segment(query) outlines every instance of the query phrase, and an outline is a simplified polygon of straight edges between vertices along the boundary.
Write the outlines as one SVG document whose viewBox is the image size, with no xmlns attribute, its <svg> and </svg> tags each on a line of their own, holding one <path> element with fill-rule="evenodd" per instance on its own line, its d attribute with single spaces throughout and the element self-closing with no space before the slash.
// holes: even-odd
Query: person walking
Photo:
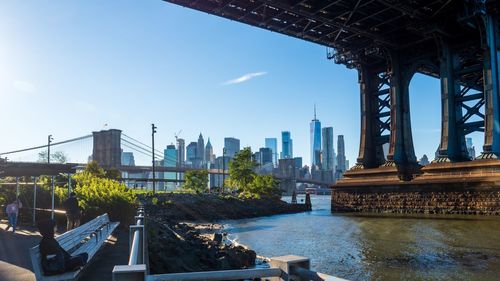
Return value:
<svg viewBox="0 0 500 281">
<path fill-rule="evenodd" d="M 8 217 L 8 227 L 7 225 L 6 230 L 7 232 L 11 226 L 13 228 L 13 232 L 15 233 L 17 226 L 18 217 L 19 213 L 19 209 L 22 208 L 22 204 L 19 199 L 17 199 L 12 203 L 6 206 L 6 213 Z"/>
<path fill-rule="evenodd" d="M 67 231 L 68 231 L 77 227 L 80 225 L 81 214 L 75 192 L 71 192 L 69 198 L 65 200 L 64 205 L 66 211 L 67 221 Z"/>
</svg>

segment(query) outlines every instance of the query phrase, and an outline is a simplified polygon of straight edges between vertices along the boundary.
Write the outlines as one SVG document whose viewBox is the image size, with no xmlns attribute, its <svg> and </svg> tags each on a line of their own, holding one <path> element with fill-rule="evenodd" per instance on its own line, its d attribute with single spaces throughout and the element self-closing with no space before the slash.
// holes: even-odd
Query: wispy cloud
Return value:
<svg viewBox="0 0 500 281">
<path fill-rule="evenodd" d="M 17 91 L 30 94 L 35 92 L 36 91 L 36 87 L 31 83 L 27 81 L 20 80 L 16 80 L 14 81 L 13 82 L 13 86 Z"/>
<path fill-rule="evenodd" d="M 267 72 L 256 72 L 252 73 L 248 73 L 237 78 L 229 80 L 221 84 L 225 85 L 238 84 L 247 81 L 256 77 L 262 76 L 267 74 Z"/>
</svg>

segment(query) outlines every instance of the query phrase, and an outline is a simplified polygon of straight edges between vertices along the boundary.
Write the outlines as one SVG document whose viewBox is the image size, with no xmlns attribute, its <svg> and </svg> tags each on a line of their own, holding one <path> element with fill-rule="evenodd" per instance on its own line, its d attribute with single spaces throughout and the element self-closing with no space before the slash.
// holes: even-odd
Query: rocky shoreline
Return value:
<svg viewBox="0 0 500 281">
<path fill-rule="evenodd" d="M 152 274 L 165 273 L 238 269 L 254 267 L 257 255 L 254 251 L 233 243 L 227 239 L 222 227 L 217 221 L 229 219 L 239 219 L 280 214 L 303 212 L 308 210 L 303 204 L 289 204 L 283 201 L 271 198 L 261 199 L 240 199 L 230 196 L 223 196 L 207 194 L 200 195 L 188 194 L 162 194 L 154 198 L 143 198 L 147 217 L 147 221 L 150 270 Z"/>
</svg>

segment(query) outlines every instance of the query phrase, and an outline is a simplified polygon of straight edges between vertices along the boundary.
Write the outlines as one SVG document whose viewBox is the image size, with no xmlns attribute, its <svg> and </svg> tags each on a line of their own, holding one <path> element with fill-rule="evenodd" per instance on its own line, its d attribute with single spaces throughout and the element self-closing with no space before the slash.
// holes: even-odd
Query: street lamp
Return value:
<svg viewBox="0 0 500 281">
<path fill-rule="evenodd" d="M 223 167 L 222 172 L 222 186 L 221 190 L 223 194 L 224 193 L 225 183 L 225 159 L 226 149 L 227 148 L 223 147 L 222 164 Z"/>
<path fill-rule="evenodd" d="M 155 155 L 154 140 L 154 136 L 157 131 L 156 132 L 157 127 L 153 124 L 151 124 L 152 134 L 152 164 L 153 182 L 153 195 L 155 192 L 156 187 L 155 180 Z"/>
<path fill-rule="evenodd" d="M 48 143 L 47 158 L 47 163 L 50 164 L 50 146 L 53 139 L 52 135 L 48 135 Z"/>
</svg>

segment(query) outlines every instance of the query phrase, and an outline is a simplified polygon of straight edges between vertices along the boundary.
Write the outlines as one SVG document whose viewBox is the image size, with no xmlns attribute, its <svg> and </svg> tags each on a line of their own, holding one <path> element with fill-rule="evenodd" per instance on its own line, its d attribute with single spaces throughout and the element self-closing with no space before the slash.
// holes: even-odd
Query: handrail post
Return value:
<svg viewBox="0 0 500 281">
<path fill-rule="evenodd" d="M 274 281 L 284 281 L 297 280 L 295 281 L 302 280 L 297 276 L 292 276 L 291 267 L 299 267 L 309 269 L 310 267 L 310 262 L 309 258 L 299 256 L 291 255 L 284 256 L 274 257 L 270 259 L 270 268 L 280 268 L 282 271 L 282 277 L 274 277 L 269 280 Z"/>
<path fill-rule="evenodd" d="M 133 259 L 134 263 L 132 264 L 144 264 L 144 225 L 131 225 L 130 228 L 130 235 L 131 239 L 129 242 L 130 248 L 129 246 L 130 252 L 130 258 L 129 265 L 133 265 L 130 263 Z M 135 257 L 133 254 L 131 253 L 135 253 Z M 134 244 L 137 243 L 137 245 Z"/>
<path fill-rule="evenodd" d="M 147 253 L 145 253 L 147 248 L 144 227 L 145 218 L 144 217 L 144 210 L 142 206 L 140 206 L 137 212 L 138 215 L 134 217 L 135 221 L 135 225 L 130 225 L 129 232 L 129 258 L 128 265 L 117 265 L 113 268 L 112 277 L 113 275 L 112 281 L 144 281 L 148 272 L 147 267 Z"/>
</svg>

